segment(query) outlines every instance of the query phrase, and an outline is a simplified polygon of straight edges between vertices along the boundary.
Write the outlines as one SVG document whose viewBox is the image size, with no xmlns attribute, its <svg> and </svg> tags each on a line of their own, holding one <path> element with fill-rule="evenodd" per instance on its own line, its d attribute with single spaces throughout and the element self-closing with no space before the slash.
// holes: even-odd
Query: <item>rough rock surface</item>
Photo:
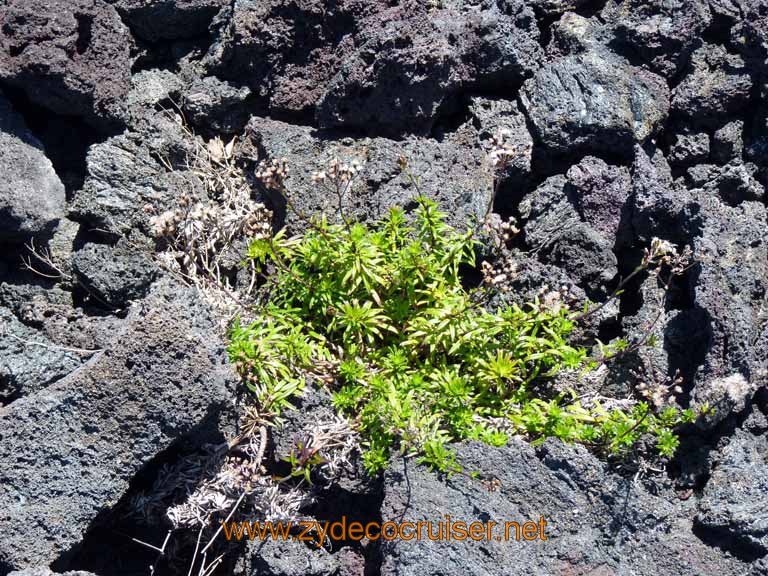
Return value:
<svg viewBox="0 0 768 576">
<path fill-rule="evenodd" d="M 132 39 L 129 31 L 114 8 L 100 0 L 6 0 L 0 8 L 0 79 L 24 90 L 30 99 L 56 113 L 81 116 L 98 127 L 107 128 L 119 123 L 121 101 L 130 88 L 131 56 Z"/>
<path fill-rule="evenodd" d="M 506 195 L 510 200 L 519 199 L 522 190 L 526 189 L 531 179 L 534 141 L 528 129 L 525 116 L 520 110 L 518 103 L 505 100 L 476 97 L 471 99 L 469 110 L 472 122 L 477 131 L 477 138 L 485 145 L 500 137 L 504 145 L 515 151 L 515 155 L 507 160 L 502 172 L 498 176 L 504 189 L 496 198 L 497 208 L 503 210 L 508 207 L 502 205 Z"/>
<path fill-rule="evenodd" d="M 0 403 L 5 404 L 7 400 L 32 394 L 42 389 L 76 369 L 83 361 L 76 353 L 56 347 L 44 334 L 21 323 L 8 309 L 0 308 Z"/>
<path fill-rule="evenodd" d="M 672 109 L 677 113 L 693 119 L 699 125 L 709 126 L 720 123 L 723 115 L 734 112 L 747 103 L 752 87 L 752 81 L 743 58 L 736 54 L 729 54 L 724 47 L 704 45 L 693 54 L 691 69 L 674 90 L 672 98 Z"/>
<path fill-rule="evenodd" d="M 369 126 L 381 126 L 389 131 L 428 127 L 443 105 L 451 105 L 450 96 L 467 86 L 483 86 L 491 83 L 504 85 L 519 82 L 539 66 L 540 50 L 537 41 L 538 31 L 532 13 L 522 1 L 514 0 L 509 2 L 484 2 L 479 5 L 471 2 L 446 3 L 446 8 L 410 19 L 394 19 L 388 11 L 380 15 L 362 30 L 357 51 L 345 60 L 341 69 L 332 79 L 318 106 L 317 117 L 320 125 L 365 128 Z"/>
<path fill-rule="evenodd" d="M 741 429 L 722 451 L 711 477 L 704 489 L 696 518 L 698 524 L 717 533 L 726 535 L 756 554 L 761 555 L 768 553 L 768 522 L 762 512 L 768 504 L 768 434 L 768 423 L 764 414 L 757 411 L 750 416 L 753 431 Z"/>
<path fill-rule="evenodd" d="M 182 79 L 171 71 L 158 69 L 140 71 L 131 77 L 131 88 L 126 97 L 126 116 L 141 116 L 148 109 L 168 100 L 177 101 L 184 86 Z"/>
<path fill-rule="evenodd" d="M 615 30 L 615 43 L 624 50 L 629 49 L 640 56 L 653 70 L 666 78 L 671 79 L 684 68 L 692 51 L 712 19 L 706 0 L 610 0 L 603 7 L 602 16 Z"/>
<path fill-rule="evenodd" d="M 221 81 L 213 76 L 194 81 L 182 94 L 183 109 L 187 116 L 189 122 L 194 126 L 226 134 L 239 132 L 247 122 L 248 118 L 247 110 L 244 104 L 251 94 L 251 90 L 247 87 L 237 88 L 226 82 Z"/>
<path fill-rule="evenodd" d="M 0 282 L 0 305 L 8 309 L 25 325 L 40 332 L 42 336 L 57 346 L 94 350 L 105 348 L 111 341 L 112 334 L 119 329 L 122 319 L 116 316 L 108 315 L 103 312 L 95 313 L 75 306 L 72 292 L 60 286 L 51 287 L 48 285 L 36 283 L 38 279 L 30 276 L 14 276 Z"/>
<path fill-rule="evenodd" d="M 340 200 L 348 215 L 369 222 L 399 204 L 411 215 L 417 189 L 438 202 L 452 224 L 464 229 L 494 208 L 494 222 L 517 226 L 498 259 L 486 245 L 477 254 L 508 271 L 509 292 L 494 294 L 488 306 L 527 302 L 558 289 L 575 308 L 590 300 L 605 306 L 579 323 L 573 340 L 588 346 L 620 338 L 650 343 L 587 376 L 570 372 L 537 384 L 542 393 L 600 394 L 609 403 L 641 396 L 640 384 L 671 387 L 681 408 L 712 404 L 717 410 L 680 429 L 682 443 L 673 459 L 656 459 L 652 450 L 620 461 L 550 441 L 536 448 L 518 438 L 501 450 L 469 444 L 458 448 L 465 470 L 483 472 L 479 481 L 457 474 L 447 479 L 401 460 L 381 479 L 364 478 L 357 464 L 335 480 L 304 487 L 315 499 L 300 512 L 313 519 L 383 520 L 520 520 L 543 515 L 549 523 L 549 542 L 342 542 L 321 550 L 286 541 L 233 546 L 221 571 L 237 576 L 447 574 L 708 574 L 768 575 L 765 510 L 768 391 L 768 212 L 768 4 L 763 0 L 57 0 L 0 0 L 0 379 L 0 576 L 22 566 L 41 576 L 80 568 L 99 574 L 146 574 L 152 550 L 127 547 L 123 531 L 160 546 L 167 531 L 163 507 L 181 496 L 162 492 L 164 474 L 200 449 L 201 438 L 232 441 L 240 412 L 221 412 L 234 402 L 212 304 L 159 274 L 150 264 L 164 240 L 148 241 L 154 215 L 215 194 L 198 179 L 190 154 L 231 142 L 253 201 L 266 203 L 296 233 L 306 224 L 254 176 L 259 161 L 287 158 L 290 201 L 304 213 L 336 216 L 338 197 L 311 177 L 334 158 L 363 164 L 356 185 Z M 270 431 L 263 464 L 266 477 L 286 474 L 285 455 L 313 424 L 333 413 L 330 395 L 310 389 L 299 410 L 283 414 L 284 426 Z M 696 263 L 666 289 L 655 275 L 637 275 L 616 300 L 605 301 L 620 279 L 633 271 L 655 237 L 692 249 Z M 241 262 L 244 238 L 222 256 L 224 275 L 239 287 L 251 281 Z M 186 574 L 196 531 L 179 531 L 170 545 L 185 564 L 180 571 L 158 567 L 155 574 Z M 135 496 L 157 496 L 162 505 L 141 519 L 122 513 Z M 465 270 L 467 286 L 481 282 L 481 270 Z M 255 447 L 236 444 L 228 453 L 235 457 Z M 34 239 L 37 257 L 23 247 Z"/>
<path fill-rule="evenodd" d="M 705 310 L 709 320 L 710 340 L 706 358 L 697 375 L 697 383 L 693 393 L 694 399 L 717 406 L 714 418 L 718 422 L 735 409 L 742 408 L 757 389 L 768 384 L 768 367 L 761 342 L 766 342 L 766 327 L 762 314 L 768 281 L 768 248 L 765 241 L 766 209 L 763 203 L 748 202 L 732 207 L 705 193 L 697 198 L 702 209 L 702 236 L 694 242 L 694 253 L 699 264 L 694 276 L 693 287 L 695 304 Z M 728 221 L 733 228 L 723 229 L 721 224 Z"/>
<path fill-rule="evenodd" d="M 677 165 L 686 165 L 704 163 L 708 161 L 710 154 L 710 137 L 706 132 L 688 133 L 684 133 L 674 135 L 674 141 L 670 148 L 670 163 Z"/>
<path fill-rule="evenodd" d="M 587 3 L 587 0 L 529 0 L 528 5 L 532 6 L 537 13 L 550 17 L 562 14 L 568 11 L 572 11 Z"/>
<path fill-rule="evenodd" d="M 615 238 L 617 248 L 631 243 L 632 239 L 628 224 L 628 200 L 631 193 L 631 182 L 628 170 L 622 167 L 609 165 L 601 159 L 593 157 L 586 157 L 579 163 L 571 167 L 566 175 L 571 187 L 569 192 L 582 220 L 590 223 L 593 228 L 607 238 Z"/>
<path fill-rule="evenodd" d="M 407 174 L 419 175 L 419 192 L 437 201 L 455 225 L 462 227 L 483 217 L 490 203 L 492 186 L 484 152 L 479 146 L 475 130 L 468 125 L 442 142 L 416 137 L 401 141 L 378 138 L 334 138 L 334 133 L 325 133 L 268 119 L 253 118 L 246 128 L 265 158 L 286 158 L 292 171 L 286 185 L 298 210 L 308 215 L 325 210 L 329 215 L 337 213 L 339 201 L 333 190 L 312 181 L 312 174 L 325 170 L 334 157 L 345 163 L 359 161 L 363 172 L 342 202 L 345 212 L 363 220 L 377 219 L 386 215 L 389 208 L 396 205 L 413 208 L 413 199 L 419 193 Z M 293 226 L 302 226 L 302 219 L 291 212 L 288 217 Z M 408 165 L 406 172 L 401 171 L 399 164 L 401 156 L 407 159 Z"/>
<path fill-rule="evenodd" d="M 325 576 L 337 574 L 342 574 L 340 557 L 344 554 L 332 554 L 324 549 L 314 550 L 310 546 L 301 545 L 297 546 L 295 542 L 276 540 L 248 544 L 246 553 L 239 559 L 235 569 L 235 574 L 247 575 L 262 574 L 279 574 L 283 576 Z"/>
<path fill-rule="evenodd" d="M 90 226 L 108 230 L 128 231 L 135 228 L 149 234 L 151 217 L 175 206 L 177 200 L 184 192 L 194 197 L 196 180 L 188 176 L 184 169 L 189 149 L 189 140 L 179 125 L 167 113 L 158 113 L 135 128 L 91 147 L 87 159 L 87 174 L 83 188 L 77 192 L 70 206 L 70 215 Z M 166 165 L 176 166 L 178 170 L 168 170 Z"/>
<path fill-rule="evenodd" d="M 382 575 L 457 575 L 462 574 L 497 575 L 500 566 L 514 566 L 517 573 L 547 573 L 606 574 L 743 574 L 745 564 L 735 558 L 723 556 L 700 541 L 692 531 L 693 508 L 685 502 L 650 493 L 643 486 L 610 473 L 603 464 L 584 450 L 550 440 L 537 450 L 520 440 L 514 440 L 502 450 L 472 443 L 460 446 L 457 459 L 469 472 L 479 472 L 481 480 L 472 480 L 463 475 L 454 475 L 447 481 L 426 470 L 396 459 L 385 481 L 385 495 L 382 511 L 382 521 L 445 523 L 448 514 L 451 522 L 496 522 L 492 539 L 479 542 L 457 539 L 434 541 L 428 538 L 383 542 Z M 510 541 L 503 540 L 505 522 L 538 522 L 543 517 L 547 523 L 544 531 L 547 541 L 516 541 L 514 525 L 510 529 Z M 438 536 L 438 527 L 433 523 L 433 535 Z"/>
<path fill-rule="evenodd" d="M 196 294 L 171 283 L 159 284 L 149 298 L 133 308 L 122 333 L 115 335 L 112 346 L 66 377 L 42 391 L 0 409 L 0 503 L 0 529 L 4 535 L 0 547 L 0 566 L 11 568 L 30 567 L 41 562 L 50 563 L 76 548 L 93 519 L 103 510 L 118 502 L 136 471 L 179 438 L 194 433 L 215 435 L 217 415 L 231 400 L 232 379 L 223 362 L 223 349 L 209 316 Z"/>
<path fill-rule="evenodd" d="M 695 185 L 700 187 L 731 205 L 737 205 L 743 201 L 759 201 L 765 196 L 765 188 L 761 180 L 758 166 L 751 163 L 744 163 L 738 160 L 721 167 L 716 167 L 709 165 L 700 165 L 695 168 L 696 172 L 689 170 L 688 175 Z"/>
<path fill-rule="evenodd" d="M 49 569 L 50 568 L 30 568 L 18 571 L 11 572 L 8 576 L 57 576 L 57 574 Z M 58 573 L 58 576 L 96 576 L 89 572 L 79 571 L 71 571 L 63 573 Z"/>
<path fill-rule="evenodd" d="M 712 156 L 714 160 L 723 164 L 742 157 L 744 146 L 743 140 L 744 122 L 740 120 L 736 120 L 727 124 L 715 132 L 712 141 Z"/>
<path fill-rule="evenodd" d="M 543 67 L 530 79 L 526 81 L 520 94 L 522 105 L 533 127 L 535 137 L 541 145 L 554 152 L 563 152 L 583 149 L 599 152 L 630 154 L 634 143 L 642 143 L 653 135 L 666 119 L 669 109 L 669 91 L 662 77 L 630 65 L 620 57 L 599 51 L 589 51 L 585 53 L 563 57 Z"/>
<path fill-rule="evenodd" d="M 466 88 L 495 82 L 516 84 L 538 67 L 541 51 L 538 41 L 539 33 L 532 10 L 520 1 L 449 2 L 431 10 L 424 2 L 411 1 L 390 8 L 386 3 L 349 0 L 329 6 L 327 11 L 314 1 L 297 2 L 237 0 L 220 41 L 211 48 L 209 63 L 216 75 L 232 80 L 247 78 L 252 89 L 267 99 L 274 114 L 316 115 L 321 127 L 341 126 L 389 134 L 428 130 L 443 106 L 451 106 L 453 97 Z"/>
<path fill-rule="evenodd" d="M 118 12 L 127 22 L 137 37 L 148 42 L 154 42 L 194 37 L 206 33 L 213 18 L 225 4 L 225 0 L 164 0 L 147 3 L 143 0 L 105 0 L 109 3 L 114 5 Z"/>
<path fill-rule="evenodd" d="M 138 300 L 145 294 L 157 271 L 147 256 L 121 238 L 115 246 L 91 243 L 87 244 L 74 254 L 74 272 L 81 283 L 91 294 L 108 305 L 121 308 L 130 301 Z"/>
<path fill-rule="evenodd" d="M 628 226 L 629 215 L 627 202 L 631 193 L 631 183 L 628 171 L 624 168 L 609 165 L 596 157 L 586 157 L 565 174 L 550 177 L 533 192 L 524 198 L 520 205 L 520 213 L 524 222 L 523 230 L 526 243 L 530 248 L 541 252 L 544 259 L 563 268 L 574 278 L 578 278 L 582 287 L 596 289 L 613 278 L 617 271 L 613 249 L 631 241 L 631 230 Z"/>
<path fill-rule="evenodd" d="M 632 207 L 630 211 L 634 234 L 642 242 L 649 243 L 654 236 L 678 243 L 685 243 L 691 234 L 695 233 L 699 223 L 698 214 L 699 210 L 687 190 L 672 179 L 671 169 L 661 150 L 653 146 L 644 147 L 636 146 L 632 172 Z"/>
<path fill-rule="evenodd" d="M 64 215 L 65 201 L 65 190 L 50 161 L 45 155 L 42 144 L 29 130 L 20 115 L 13 110 L 10 104 L 0 91 L 0 163 L 3 167 L 3 177 L 0 181 L 0 241 L 23 240 L 32 235 L 52 232 L 58 221 Z"/>
</svg>

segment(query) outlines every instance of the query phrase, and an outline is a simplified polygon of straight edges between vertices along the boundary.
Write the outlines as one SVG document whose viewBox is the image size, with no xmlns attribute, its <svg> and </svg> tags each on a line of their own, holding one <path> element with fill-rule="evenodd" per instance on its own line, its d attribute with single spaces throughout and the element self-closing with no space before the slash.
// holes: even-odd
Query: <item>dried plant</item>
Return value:
<svg viewBox="0 0 768 576">
<path fill-rule="evenodd" d="M 310 484 L 312 472 L 326 482 L 331 482 L 345 472 L 354 470 L 353 457 L 360 453 L 360 438 L 347 418 L 339 415 L 333 415 L 316 423 L 305 435 L 303 439 L 297 441 L 296 446 L 284 459 L 292 465 L 292 477 L 301 477 Z"/>
<path fill-rule="evenodd" d="M 243 248 L 239 244 L 250 238 L 266 237 L 271 234 L 272 213 L 261 203 L 253 201 L 251 188 L 245 169 L 238 160 L 241 147 L 236 137 L 225 144 L 218 136 L 205 143 L 184 126 L 191 150 L 187 158 L 186 172 L 196 179 L 206 194 L 206 199 L 193 199 L 188 194 L 179 198 L 177 206 L 154 216 L 151 220 L 153 236 L 167 241 L 167 248 L 155 257 L 162 267 L 175 274 L 188 284 L 196 287 L 211 305 L 220 312 L 224 325 L 240 310 L 255 286 L 256 276 L 251 269 L 250 281 L 246 287 L 235 288 L 228 277 Z M 171 163 L 165 162 L 169 170 L 173 170 Z"/>
</svg>

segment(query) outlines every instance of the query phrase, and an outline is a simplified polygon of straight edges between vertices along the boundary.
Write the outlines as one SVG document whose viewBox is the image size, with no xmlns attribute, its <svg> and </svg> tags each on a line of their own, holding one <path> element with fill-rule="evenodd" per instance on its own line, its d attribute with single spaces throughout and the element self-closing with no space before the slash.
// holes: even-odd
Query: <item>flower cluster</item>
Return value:
<svg viewBox="0 0 768 576">
<path fill-rule="evenodd" d="M 495 266 L 487 261 L 481 262 L 481 271 L 483 278 L 483 282 L 486 286 L 493 287 L 501 292 L 505 293 L 510 291 L 510 282 L 517 277 L 518 269 L 517 263 L 511 256 L 498 261 Z"/>
<path fill-rule="evenodd" d="M 571 307 L 577 300 L 568 286 L 563 285 L 556 289 L 551 289 L 548 285 L 544 285 L 539 289 L 538 298 L 541 308 L 547 310 L 553 314 L 558 314 L 563 309 Z"/>
<path fill-rule="evenodd" d="M 216 261 L 218 255 L 238 238 L 267 237 L 271 232 L 271 223 L 272 213 L 262 204 L 253 203 L 249 201 L 227 205 L 212 201 L 193 203 L 187 195 L 180 197 L 177 208 L 164 212 L 151 220 L 153 234 L 157 237 L 169 239 L 187 274 L 194 275 L 202 271 L 214 274 L 218 273 Z"/>
<path fill-rule="evenodd" d="M 334 184 L 347 184 L 354 180 L 361 170 L 362 166 L 360 162 L 355 160 L 348 164 L 340 162 L 337 158 L 332 158 L 328 163 L 327 167 L 323 170 L 317 171 L 312 174 L 312 181 L 316 183 L 323 183 L 328 181 Z"/>
<path fill-rule="evenodd" d="M 288 166 L 287 159 L 284 158 L 280 159 L 273 159 L 270 161 L 261 161 L 255 173 L 255 177 L 268 189 L 273 190 L 283 190 L 284 184 L 290 173 L 290 169 Z"/>
<path fill-rule="evenodd" d="M 505 219 L 495 212 L 490 214 L 483 220 L 483 231 L 492 238 L 495 248 L 500 249 L 507 245 L 519 234 L 520 230 L 517 226 L 517 222 L 515 218 L 511 216 Z"/>
<path fill-rule="evenodd" d="M 507 129 L 500 129 L 491 139 L 491 151 L 489 154 L 489 161 L 492 167 L 496 169 L 502 169 L 508 165 L 515 158 L 529 155 L 531 151 L 531 143 L 523 145 L 511 143 L 512 132 Z"/>
<path fill-rule="evenodd" d="M 685 246 L 679 254 L 677 246 L 668 241 L 653 237 L 650 247 L 644 249 L 643 259 L 641 264 L 643 268 L 648 268 L 654 265 L 663 265 L 669 267 L 672 275 L 680 275 L 689 267 L 692 257 L 692 252 L 690 246 Z"/>
<path fill-rule="evenodd" d="M 649 385 L 645 382 L 640 382 L 636 387 L 639 394 L 651 402 L 658 408 L 668 405 L 676 404 L 678 396 L 683 393 L 682 382 L 683 384 L 683 378 L 678 369 L 670 382 L 657 382 Z"/>
<path fill-rule="evenodd" d="M 483 222 L 483 231 L 488 237 L 493 246 L 498 257 L 494 265 L 487 261 L 481 262 L 481 268 L 484 284 L 503 292 L 508 292 L 510 288 L 509 283 L 517 277 L 518 271 L 518 263 L 513 253 L 506 248 L 519 232 L 516 221 L 513 217 L 504 219 L 496 213 L 490 213 Z"/>
</svg>

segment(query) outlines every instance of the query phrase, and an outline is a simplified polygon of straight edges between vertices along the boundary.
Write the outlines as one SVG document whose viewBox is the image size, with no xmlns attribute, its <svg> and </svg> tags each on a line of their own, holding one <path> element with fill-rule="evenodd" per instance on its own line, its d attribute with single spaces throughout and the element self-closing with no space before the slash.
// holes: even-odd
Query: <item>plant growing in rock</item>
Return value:
<svg viewBox="0 0 768 576">
<path fill-rule="evenodd" d="M 190 150 L 187 159 L 187 168 L 206 195 L 202 198 L 182 196 L 174 209 L 155 214 L 152 219 L 153 235 L 166 243 L 166 248 L 157 255 L 156 259 L 159 264 L 187 284 L 194 286 L 226 317 L 232 317 L 255 284 L 255 279 L 247 289 L 239 291 L 233 286 L 228 274 L 246 239 L 271 234 L 272 214 L 264 205 L 251 200 L 251 188 L 239 158 L 241 146 L 245 145 L 234 138 L 227 143 L 216 137 L 205 143 L 188 129 L 184 128 Z M 166 161 L 167 168 L 173 172 L 173 166 Z"/>
<path fill-rule="evenodd" d="M 449 445 L 454 440 L 473 439 L 502 446 L 511 435 L 522 434 L 536 440 L 552 436 L 621 453 L 644 435 L 652 435 L 661 454 L 671 455 L 677 446 L 674 427 L 695 417 L 691 410 L 682 413 L 670 406 L 658 413 L 643 401 L 627 409 L 606 409 L 598 401 L 587 405 L 572 396 L 538 397 L 537 383 L 563 370 L 588 370 L 603 359 L 591 357 L 587 349 L 568 342 L 578 320 L 589 312 L 574 313 L 564 304 L 537 300 L 525 306 L 509 305 L 492 312 L 485 306 L 494 282 L 467 289 L 462 280 L 462 269 L 475 266 L 477 242 L 473 230 L 459 231 L 448 226 L 436 203 L 420 195 L 416 199 L 417 208 L 411 220 L 400 208 L 392 208 L 387 217 L 371 227 L 348 220 L 341 207 L 343 198 L 359 168 L 334 162 L 315 178 L 339 199 L 338 223 L 324 216 L 310 221 L 306 233 L 289 238 L 284 230 L 272 236 L 257 238 L 249 246 L 247 263 L 267 273 L 266 296 L 250 325 L 234 323 L 228 352 L 251 389 L 256 393 L 262 412 L 276 419 L 308 381 L 331 387 L 336 408 L 351 419 L 363 439 L 365 469 L 374 474 L 384 468 L 394 449 L 444 472 L 459 470 Z M 270 185 L 282 189 L 285 172 L 267 167 L 263 171 Z M 646 268 L 661 263 L 660 250 L 647 256 Z M 295 474 L 308 475 L 307 467 L 298 466 Z M 603 355 L 621 353 L 611 348 Z"/>
</svg>

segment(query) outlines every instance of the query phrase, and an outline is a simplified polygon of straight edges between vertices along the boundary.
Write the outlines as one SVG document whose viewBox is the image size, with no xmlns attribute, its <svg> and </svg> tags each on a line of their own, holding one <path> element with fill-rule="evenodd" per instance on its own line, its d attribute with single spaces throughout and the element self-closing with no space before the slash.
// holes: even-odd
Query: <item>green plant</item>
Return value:
<svg viewBox="0 0 768 576">
<path fill-rule="evenodd" d="M 466 288 L 462 282 L 461 268 L 474 266 L 477 242 L 471 230 L 460 232 L 450 227 L 434 202 L 419 196 L 412 224 L 401 209 L 392 209 L 386 219 L 371 227 L 345 220 L 339 224 L 316 219 L 302 236 L 288 238 L 284 231 L 251 242 L 247 262 L 263 270 L 270 266 L 267 303 L 260 305 L 255 323 L 233 325 L 229 354 L 259 399 L 261 411 L 279 416 L 309 378 L 332 384 L 335 408 L 352 418 L 363 439 L 365 467 L 372 473 L 383 470 L 394 448 L 444 472 L 459 470 L 448 444 L 459 439 L 473 439 L 502 446 L 512 434 L 523 434 L 535 440 L 553 436 L 621 453 L 645 434 L 654 435 L 659 452 L 670 456 L 678 445 L 673 429 L 696 415 L 669 407 L 657 414 L 643 401 L 626 410 L 605 410 L 598 402 L 583 407 L 577 399 L 565 396 L 548 399 L 537 397 L 537 383 L 563 370 L 586 370 L 597 363 L 586 350 L 568 342 L 578 316 L 564 306 L 548 307 L 537 301 L 523 307 L 512 304 L 492 312 L 485 305 L 489 287 Z M 294 472 L 307 478 L 309 467 L 297 464 Z"/>
<path fill-rule="evenodd" d="M 299 478 L 311 485 L 312 483 L 311 477 L 313 469 L 326 463 L 326 461 L 320 454 L 318 448 L 311 448 L 303 442 L 299 441 L 296 446 L 283 460 L 291 466 L 291 472 L 289 476 L 282 479 L 284 481 L 290 478 Z"/>
</svg>

